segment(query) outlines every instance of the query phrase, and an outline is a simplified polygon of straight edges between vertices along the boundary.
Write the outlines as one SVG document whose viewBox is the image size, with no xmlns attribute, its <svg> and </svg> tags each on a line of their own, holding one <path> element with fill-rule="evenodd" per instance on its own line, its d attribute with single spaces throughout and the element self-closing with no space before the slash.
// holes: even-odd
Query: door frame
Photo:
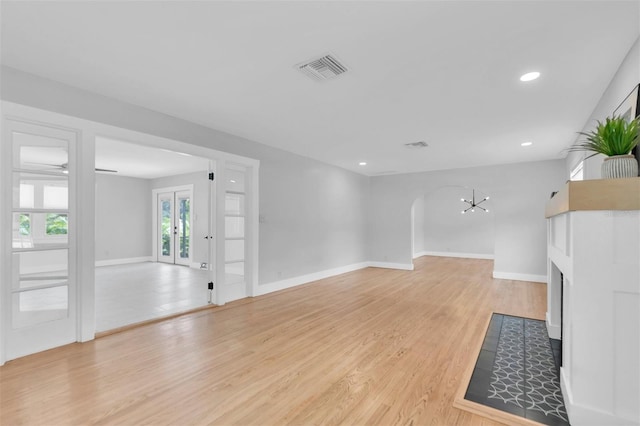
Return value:
<svg viewBox="0 0 640 426">
<path fill-rule="evenodd" d="M 213 172 L 215 176 L 211 190 L 214 198 L 216 212 L 224 208 L 224 190 L 216 190 L 219 183 L 218 170 L 224 170 L 226 162 L 244 165 L 248 170 L 247 201 L 247 265 L 245 273 L 249 297 L 258 295 L 258 207 L 259 195 L 258 190 L 259 160 L 212 149 L 205 146 L 180 141 L 125 128 L 6 101 L 0 101 L 1 118 L 15 118 L 36 124 L 73 129 L 78 132 L 76 178 L 77 216 L 76 220 L 77 238 L 74 244 L 77 265 L 76 308 L 77 315 L 76 342 L 89 341 L 95 339 L 95 136 L 115 139 L 161 149 L 166 149 L 209 159 L 213 162 Z M 210 255 L 215 257 L 215 265 L 224 265 L 224 215 L 217 214 L 213 228 L 215 240 Z M 0 216 L 0 260 L 6 260 L 11 255 L 7 251 L 7 243 L 11 237 L 11 217 L 7 213 L 7 208 L 1 208 Z M 224 269 L 218 267 L 209 274 L 214 282 L 214 304 L 225 304 L 218 292 L 224 280 Z M 6 347 L 5 343 L 7 322 L 3 313 L 0 317 L 0 366 L 6 361 Z M 3 175 L 0 185 L 0 195 L 3 200 L 11 200 L 11 180 L 6 180 Z M 0 290 L 0 310 L 5 313 L 7 300 Z M 142 128 L 148 129 L 144 123 L 132 123 Z M 6 161 L 1 152 L 0 161 Z M 160 132 L 164 129 L 155 129 Z"/>
<path fill-rule="evenodd" d="M 160 194 L 173 192 L 175 201 L 175 192 L 188 191 L 191 205 L 190 212 L 190 223 L 193 227 L 193 202 L 194 184 L 189 184 L 187 185 L 176 186 L 152 189 L 152 260 L 156 262 L 161 262 L 158 250 L 158 203 Z M 196 268 L 200 266 L 192 264 L 193 254 L 190 248 L 189 255 L 188 264 L 187 266 Z M 175 238 L 174 241 L 174 247 L 171 248 L 175 251 Z M 209 259 L 211 264 L 215 259 Z M 174 201 L 174 214 L 176 207 Z M 210 210 L 209 215 L 214 214 Z"/>
</svg>

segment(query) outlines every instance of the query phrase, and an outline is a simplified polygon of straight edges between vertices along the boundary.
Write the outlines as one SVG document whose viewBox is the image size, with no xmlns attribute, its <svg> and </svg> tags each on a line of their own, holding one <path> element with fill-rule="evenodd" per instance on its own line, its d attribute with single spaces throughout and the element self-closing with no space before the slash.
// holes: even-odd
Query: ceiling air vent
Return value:
<svg viewBox="0 0 640 426">
<path fill-rule="evenodd" d="M 428 143 L 427 143 L 423 141 L 418 141 L 420 142 L 408 143 L 404 145 L 404 146 L 409 149 L 420 149 L 428 147 Z"/>
<path fill-rule="evenodd" d="M 329 54 L 320 58 L 305 62 L 296 66 L 299 70 L 311 78 L 317 81 L 321 81 L 331 79 L 337 77 L 337 76 L 346 72 L 348 69 L 333 56 Z"/>
</svg>

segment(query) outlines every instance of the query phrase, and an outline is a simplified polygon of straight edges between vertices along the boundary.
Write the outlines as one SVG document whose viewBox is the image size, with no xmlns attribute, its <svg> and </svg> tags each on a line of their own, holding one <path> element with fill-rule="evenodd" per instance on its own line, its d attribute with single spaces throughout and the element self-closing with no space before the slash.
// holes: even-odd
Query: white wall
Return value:
<svg viewBox="0 0 640 426">
<path fill-rule="evenodd" d="M 150 180 L 150 186 L 151 190 L 178 186 L 193 185 L 193 198 L 191 201 L 191 208 L 193 216 L 193 222 L 191 228 L 191 241 L 190 246 L 192 259 L 191 263 L 209 263 L 208 243 L 205 238 L 208 234 L 209 197 L 210 185 L 207 171 L 193 173 L 159 178 Z M 151 223 L 151 216 L 149 216 L 149 223 Z"/>
<path fill-rule="evenodd" d="M 564 160 L 547 161 L 451 170 L 379 177 L 371 178 L 371 205 L 369 223 L 369 234 L 371 241 L 371 261 L 411 264 L 411 205 L 417 197 L 434 192 L 438 188 L 449 186 L 476 187 L 490 195 L 495 217 L 495 256 L 494 271 L 501 273 L 525 275 L 546 276 L 546 225 L 544 209 L 551 192 L 561 188 L 565 180 Z"/>
<path fill-rule="evenodd" d="M 95 260 L 99 261 L 145 257 L 151 256 L 151 230 L 150 226 L 151 216 L 151 189 L 150 180 L 99 173 L 96 176 L 96 221 Z"/>
<path fill-rule="evenodd" d="M 495 236 L 494 225 L 495 213 L 493 205 L 492 195 L 476 188 L 476 203 L 487 196 L 491 198 L 480 205 L 490 211 L 486 213 L 477 207 L 474 212 L 460 213 L 470 206 L 461 201 L 461 197 L 471 201 L 473 188 L 466 188 L 458 186 L 448 186 L 439 188 L 430 193 L 425 195 L 424 234 L 424 250 L 428 252 L 479 255 L 483 257 L 490 257 L 494 255 Z"/>
<path fill-rule="evenodd" d="M 619 68 L 588 120 L 580 131 L 584 132 L 588 132 L 594 129 L 597 120 L 603 121 L 606 117 L 611 116 L 616 109 L 633 89 L 637 85 L 640 83 L 640 37 L 634 44 L 625 58 Z M 584 179 L 597 179 L 601 178 L 601 165 L 605 157 L 601 155 L 590 158 L 585 162 Z M 572 168 L 582 159 L 589 155 L 581 152 L 579 153 L 571 153 L 566 158 L 567 179 Z M 582 137 L 577 137 L 576 141 L 582 139 Z"/>
<path fill-rule="evenodd" d="M 4 100 L 81 118 L 185 142 L 260 160 L 260 213 L 265 221 L 260 224 L 259 283 L 264 284 L 279 280 L 367 261 L 366 212 L 369 189 L 369 178 L 329 165 L 183 120 L 45 79 L 3 66 L 0 94 Z M 286 125 L 286 117 L 283 122 L 273 125 Z"/>
<path fill-rule="evenodd" d="M 420 255 L 425 249 L 425 233 L 424 229 L 425 223 L 425 200 L 423 196 L 419 196 L 414 202 L 412 206 L 413 234 L 413 256 L 414 258 Z"/>
</svg>

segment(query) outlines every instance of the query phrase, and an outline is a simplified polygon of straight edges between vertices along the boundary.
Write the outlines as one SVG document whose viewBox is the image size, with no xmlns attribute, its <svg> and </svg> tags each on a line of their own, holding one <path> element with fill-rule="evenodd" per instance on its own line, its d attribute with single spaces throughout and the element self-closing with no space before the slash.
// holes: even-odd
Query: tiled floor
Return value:
<svg viewBox="0 0 640 426">
<path fill-rule="evenodd" d="M 162 263 L 146 262 L 140 263 L 101 267 L 96 268 L 96 331 L 101 332 L 130 324 L 192 309 L 206 305 L 208 301 L 208 271 L 181 266 Z"/>
<path fill-rule="evenodd" d="M 558 364 L 555 359 L 559 354 L 557 344 L 552 345 L 548 337 L 544 321 L 534 320 L 498 314 L 494 314 L 491 321 L 466 394 L 465 399 L 520 416 L 544 424 L 555 426 L 564 426 L 569 424 L 560 388 Z"/>
</svg>

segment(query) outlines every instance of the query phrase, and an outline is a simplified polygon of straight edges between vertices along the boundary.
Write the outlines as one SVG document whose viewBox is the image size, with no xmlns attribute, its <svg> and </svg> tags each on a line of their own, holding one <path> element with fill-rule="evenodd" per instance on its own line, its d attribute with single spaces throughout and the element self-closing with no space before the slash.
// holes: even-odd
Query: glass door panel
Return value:
<svg viewBox="0 0 640 426">
<path fill-rule="evenodd" d="M 173 193 L 167 193 L 165 194 L 159 194 L 158 199 L 159 224 L 158 253 L 158 260 L 162 262 L 174 263 L 175 258 L 173 248 L 174 237 L 173 220 Z"/>
<path fill-rule="evenodd" d="M 177 231 L 177 235 L 175 251 L 177 255 L 176 262 L 178 264 L 190 265 L 190 259 L 191 217 L 191 199 L 189 191 L 181 191 L 175 193 L 175 202 L 178 207 L 177 217 L 174 220 L 174 227 Z"/>
<path fill-rule="evenodd" d="M 244 276 L 245 266 L 244 262 L 234 262 L 232 263 L 225 263 L 225 271 L 226 283 L 229 284 L 244 283 Z"/>
<path fill-rule="evenodd" d="M 232 240 L 234 239 L 226 239 L 225 244 L 225 262 L 233 262 L 244 261 L 244 240 L 242 239 Z"/>
<path fill-rule="evenodd" d="M 232 238 L 244 238 L 245 223 L 244 217 L 232 216 L 225 216 L 225 236 L 227 239 Z"/>
<path fill-rule="evenodd" d="M 225 193 L 225 215 L 230 216 L 245 216 L 245 195 L 238 193 Z"/>
<path fill-rule="evenodd" d="M 67 318 L 68 314 L 68 307 L 69 299 L 68 294 L 69 290 L 67 285 L 61 286 L 45 287 L 13 293 L 12 303 L 13 307 L 12 323 L 14 329 L 30 326 L 46 322 Z"/>
</svg>

